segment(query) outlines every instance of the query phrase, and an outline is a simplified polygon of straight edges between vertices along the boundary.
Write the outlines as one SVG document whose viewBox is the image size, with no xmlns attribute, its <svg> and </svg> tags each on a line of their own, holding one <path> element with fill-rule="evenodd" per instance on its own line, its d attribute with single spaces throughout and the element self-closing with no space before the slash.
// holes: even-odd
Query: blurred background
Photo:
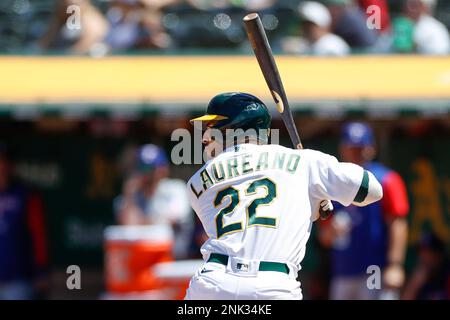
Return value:
<svg viewBox="0 0 450 320">
<path fill-rule="evenodd" d="M 249 12 L 259 12 L 273 49 L 304 145 L 343 158 L 341 127 L 351 121 L 364 122 L 373 133 L 371 157 L 398 173 L 407 195 L 393 193 L 390 210 L 406 221 L 408 228 L 404 259 L 393 262 L 405 271 L 405 279 L 398 284 L 395 298 L 414 299 L 448 299 L 450 292 L 449 246 L 450 240 L 450 0 L 328 0 L 316 2 L 272 0 L 2 0 L 0 9 L 0 299 L 130 299 L 182 299 L 189 278 L 201 259 L 199 248 L 205 239 L 201 226 L 187 203 L 184 183 L 200 166 L 171 163 L 171 151 L 179 141 L 171 138 L 173 130 L 183 128 L 192 132 L 188 119 L 202 113 L 211 97 L 220 92 L 243 91 L 260 96 L 273 111 L 272 101 L 245 34 L 241 18 Z M 339 296 L 332 289 L 336 271 L 336 250 L 359 237 L 348 230 L 339 234 L 340 239 L 326 237 L 327 226 L 347 223 L 338 219 L 315 225 L 300 275 L 305 299 L 326 299 Z M 291 146 L 280 118 L 274 112 L 272 128 L 280 129 L 280 144 Z M 67 267 L 77 265 L 81 272 L 81 289 L 76 289 L 76 283 Z M 378 217 L 383 228 L 391 230 L 387 219 Z M 387 230 L 382 241 L 391 241 Z"/>
</svg>

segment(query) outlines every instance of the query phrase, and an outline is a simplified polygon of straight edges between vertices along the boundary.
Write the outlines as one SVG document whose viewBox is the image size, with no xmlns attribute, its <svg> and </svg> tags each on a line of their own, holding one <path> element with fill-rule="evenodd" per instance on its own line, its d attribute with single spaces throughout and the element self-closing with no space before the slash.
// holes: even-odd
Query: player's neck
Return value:
<svg viewBox="0 0 450 320">
<path fill-rule="evenodd" d="M 262 144 L 262 141 L 260 140 L 255 136 L 244 136 L 242 137 L 238 137 L 235 142 L 234 145 L 247 144 L 252 144 L 257 145 Z"/>
<path fill-rule="evenodd" d="M 264 144 L 263 142 L 256 138 L 252 137 L 245 137 L 241 139 L 237 139 L 234 143 L 230 144 L 227 144 L 224 149 L 224 151 L 227 150 L 231 149 L 239 145 L 260 145 Z"/>
</svg>

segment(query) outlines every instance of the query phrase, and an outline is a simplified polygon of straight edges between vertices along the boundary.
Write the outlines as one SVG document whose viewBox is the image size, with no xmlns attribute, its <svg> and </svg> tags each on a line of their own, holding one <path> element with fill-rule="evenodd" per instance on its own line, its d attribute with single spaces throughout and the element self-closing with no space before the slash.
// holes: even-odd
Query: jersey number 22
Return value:
<svg viewBox="0 0 450 320">
<path fill-rule="evenodd" d="M 267 178 L 263 178 L 252 182 L 245 191 L 246 196 L 256 194 L 259 188 L 263 188 L 267 191 L 264 197 L 255 199 L 246 207 L 247 219 L 247 227 L 259 226 L 276 228 L 276 219 L 269 217 L 262 217 L 256 216 L 256 211 L 259 206 L 265 206 L 270 205 L 277 195 L 276 183 Z M 222 204 L 225 198 L 229 197 L 230 201 L 229 205 L 220 210 L 215 219 L 217 234 L 217 238 L 219 238 L 223 235 L 243 230 L 243 222 L 238 222 L 225 225 L 223 223 L 223 219 L 225 215 L 231 214 L 240 203 L 239 191 L 233 187 L 230 186 L 218 192 L 214 200 L 214 206 L 217 207 Z"/>
</svg>

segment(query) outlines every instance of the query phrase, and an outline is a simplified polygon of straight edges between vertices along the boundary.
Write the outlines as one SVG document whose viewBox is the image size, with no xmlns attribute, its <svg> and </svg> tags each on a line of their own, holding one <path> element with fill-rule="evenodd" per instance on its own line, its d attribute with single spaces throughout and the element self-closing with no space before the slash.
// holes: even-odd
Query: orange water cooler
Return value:
<svg viewBox="0 0 450 320">
<path fill-rule="evenodd" d="M 105 247 L 105 266 L 106 286 L 108 294 L 119 294 L 143 292 L 161 288 L 161 281 L 155 277 L 152 267 L 157 263 L 164 262 L 173 261 L 172 252 L 174 240 L 172 227 L 164 225 L 153 225 L 151 226 L 111 226 L 106 228 L 104 233 Z"/>
</svg>

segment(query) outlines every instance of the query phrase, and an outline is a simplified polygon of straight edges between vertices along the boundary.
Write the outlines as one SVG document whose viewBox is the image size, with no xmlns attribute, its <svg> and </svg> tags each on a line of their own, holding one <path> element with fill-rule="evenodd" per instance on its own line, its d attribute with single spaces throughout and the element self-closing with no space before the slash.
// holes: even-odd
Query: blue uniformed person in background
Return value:
<svg viewBox="0 0 450 320">
<path fill-rule="evenodd" d="M 43 206 L 40 196 L 27 188 L 13 178 L 14 167 L 12 162 L 10 153 L 5 145 L 0 145 L 0 300 L 23 300 L 43 298 L 49 288 L 48 277 L 48 256 L 43 211 Z"/>
<path fill-rule="evenodd" d="M 409 211 L 409 204 L 405 184 L 399 174 L 378 162 L 373 161 L 376 154 L 374 133 L 366 123 L 353 122 L 345 125 L 342 129 L 339 150 L 342 161 L 355 163 L 372 172 L 383 187 L 383 200 L 364 207 L 351 206 L 343 207 L 336 202 L 333 218 L 321 225 L 320 239 L 323 244 L 331 248 L 331 272 L 330 299 L 395 299 L 399 297 L 399 291 L 404 283 L 404 259 L 406 252 L 408 228 L 406 218 Z M 380 290 L 368 288 L 367 282 L 369 265 L 381 268 L 381 286 Z"/>
</svg>

